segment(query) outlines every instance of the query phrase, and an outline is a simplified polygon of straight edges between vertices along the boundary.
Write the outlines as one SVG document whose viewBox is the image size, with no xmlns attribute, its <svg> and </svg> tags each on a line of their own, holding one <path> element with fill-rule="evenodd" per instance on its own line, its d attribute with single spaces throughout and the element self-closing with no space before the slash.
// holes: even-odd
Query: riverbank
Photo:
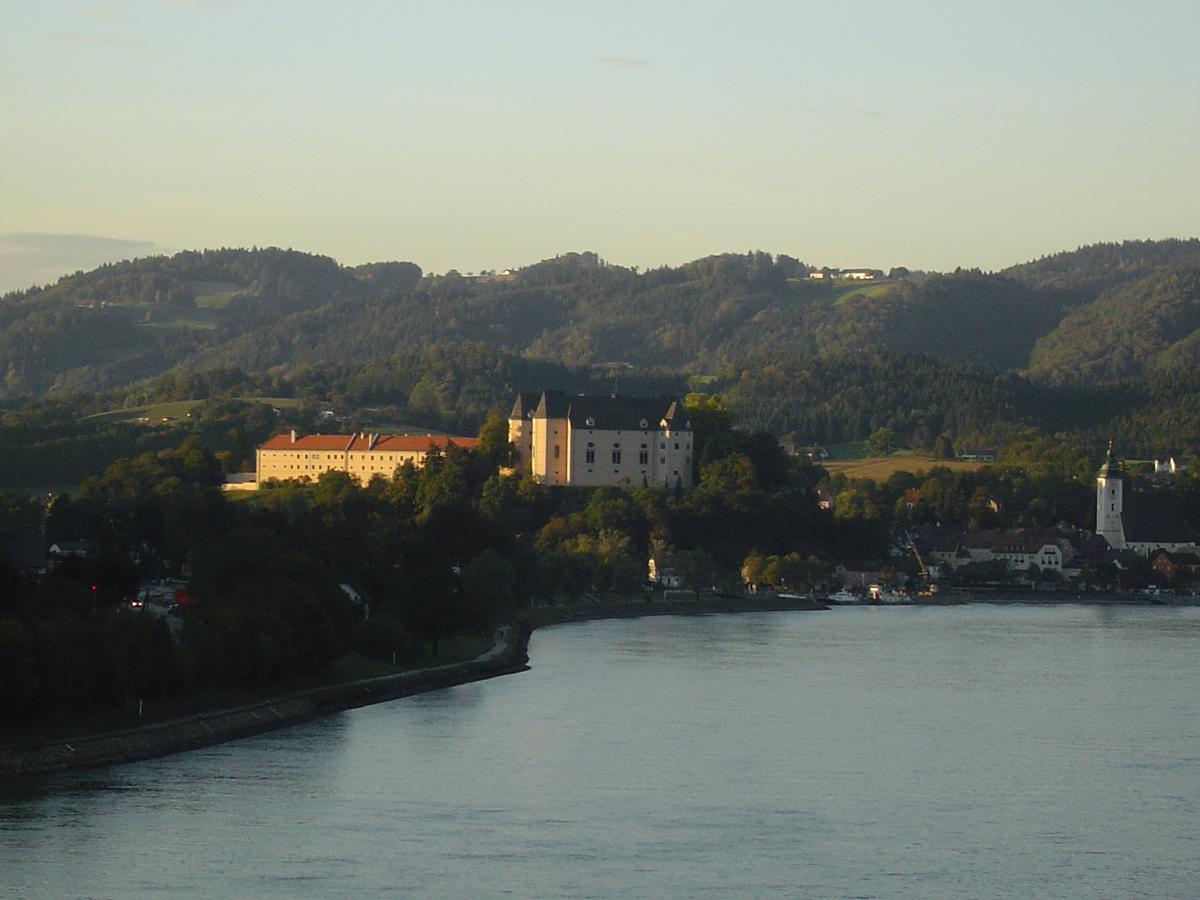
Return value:
<svg viewBox="0 0 1200 900">
<path fill-rule="evenodd" d="M 794 596 L 783 596 L 770 592 L 741 596 L 703 593 L 698 596 L 686 590 L 636 595 L 610 595 L 594 598 L 589 602 L 539 607 L 521 612 L 519 621 L 528 625 L 529 630 L 549 625 L 598 619 L 677 615 L 697 615 L 744 612 L 783 611 L 814 611 L 829 610 L 829 605 L 818 599 Z"/>
<path fill-rule="evenodd" d="M 56 741 L 0 748 L 0 783 L 63 771 L 127 763 L 209 746 L 297 724 L 348 709 L 526 670 L 528 634 L 522 629 L 501 629 L 491 650 L 473 660 L 298 691 L 231 708 L 222 709 L 140 727 Z"/>
<path fill-rule="evenodd" d="M 297 724 L 348 709 L 526 670 L 528 666 L 528 638 L 534 628 L 555 624 L 593 619 L 758 611 L 820 610 L 829 608 L 819 601 L 765 594 L 742 598 L 681 592 L 599 597 L 578 605 L 545 607 L 524 611 L 514 625 L 500 629 L 491 651 L 468 661 L 287 693 L 236 707 L 215 710 L 134 728 L 12 747 L 0 747 L 0 782 L 57 772 L 127 763 L 209 746 Z"/>
<path fill-rule="evenodd" d="M 976 590 L 949 590 L 927 597 L 918 598 L 913 602 L 918 605 L 1011 604 L 1043 606 L 1047 605 L 1140 606 L 1191 606 L 1200 605 L 1200 598 L 1195 595 L 1169 594 L 1165 592 L 1153 594 L 1131 591 L 1084 591 L 988 591 Z"/>
<path fill-rule="evenodd" d="M 492 650 L 469 661 L 292 692 L 237 707 L 216 710 L 136 728 L 13 747 L 0 747 L 0 784 L 20 778 L 65 771 L 126 763 L 214 745 L 297 724 L 344 710 L 527 670 L 529 636 L 537 627 L 599 619 L 756 612 L 828 610 L 822 600 L 767 592 L 742 596 L 674 592 L 599 596 L 577 604 L 548 606 L 522 611 L 513 625 L 499 630 Z M 956 605 L 972 603 L 1043 605 L 1164 605 L 1162 600 L 1138 594 L 1063 593 L 946 594 L 920 600 L 920 605 Z"/>
</svg>

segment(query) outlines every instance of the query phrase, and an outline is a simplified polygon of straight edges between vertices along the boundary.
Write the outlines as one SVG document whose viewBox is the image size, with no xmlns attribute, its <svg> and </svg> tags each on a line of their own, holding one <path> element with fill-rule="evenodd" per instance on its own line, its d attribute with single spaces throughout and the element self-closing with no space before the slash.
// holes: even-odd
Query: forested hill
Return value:
<svg viewBox="0 0 1200 900">
<path fill-rule="evenodd" d="M 207 351 L 316 309 L 326 308 L 369 296 L 380 298 L 411 292 L 423 276 L 419 267 L 411 263 L 382 263 L 347 269 L 328 257 L 270 248 L 210 250 L 128 261 L 66 276 L 52 286 L 11 293 L 0 299 L 0 400 L 109 389 L 173 370 L 195 370 L 197 361 Z"/>
<path fill-rule="evenodd" d="M 1141 279 L 1159 270 L 1200 267 L 1200 239 L 1192 238 L 1187 240 L 1169 239 L 1154 241 L 1127 241 L 1119 243 L 1101 243 L 1058 253 L 1030 262 L 1013 266 L 1000 273 L 1034 287 L 1054 289 L 1073 298 L 1078 303 L 1087 302 L 1114 287 Z"/>
<path fill-rule="evenodd" d="M 1180 270 L 1166 269 L 1105 292 L 1098 299 L 1069 313 L 1055 330 L 1038 341 L 1030 362 L 1031 372 L 1058 380 L 1112 381 L 1140 377 L 1148 373 L 1168 373 L 1191 369 L 1200 364 L 1200 267 Z"/>
<path fill-rule="evenodd" d="M 192 252 L 121 263 L 65 277 L 54 286 L 10 294 L 0 300 L 0 401 L 118 388 L 168 372 L 201 372 L 226 367 L 278 376 L 308 366 L 360 363 L 433 346 L 479 342 L 517 356 L 576 366 L 606 364 L 714 375 L 737 369 L 746 357 L 797 356 L 862 359 L 878 353 L 899 353 L 1008 370 L 1031 370 L 1058 379 L 1116 379 L 1190 360 L 1195 332 L 1187 274 L 1170 274 L 1200 261 L 1200 240 L 1095 245 L 991 274 L 970 270 L 916 276 L 897 269 L 891 278 L 873 282 L 816 282 L 808 277 L 813 267 L 789 256 L 762 253 L 724 254 L 642 272 L 604 262 L 595 253 L 573 253 L 497 276 L 426 275 L 412 262 L 385 262 L 350 268 L 324 257 L 273 248 Z M 1126 323 L 1107 343 L 1098 336 L 1116 316 Z M 1117 358 L 1132 341 L 1138 346 L 1131 363 Z M 1156 316 L 1153 328 L 1138 325 L 1147 314 Z"/>
</svg>

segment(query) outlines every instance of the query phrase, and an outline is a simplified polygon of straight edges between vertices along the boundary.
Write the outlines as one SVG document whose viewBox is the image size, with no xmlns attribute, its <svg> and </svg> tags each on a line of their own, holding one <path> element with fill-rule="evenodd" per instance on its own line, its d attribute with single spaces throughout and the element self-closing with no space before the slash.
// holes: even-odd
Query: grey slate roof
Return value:
<svg viewBox="0 0 1200 900">
<path fill-rule="evenodd" d="M 1110 440 L 1104 464 L 1101 467 L 1097 474 L 1097 478 L 1119 479 L 1124 477 L 1123 468 L 1119 460 L 1114 457 L 1113 452 L 1113 442 Z"/>
<path fill-rule="evenodd" d="M 657 430 L 665 417 L 674 429 L 684 424 L 671 421 L 679 416 L 680 404 L 673 398 L 646 399 L 615 396 L 591 397 L 582 396 L 571 398 L 568 417 L 573 428 L 591 428 L 607 430 Z"/>
<path fill-rule="evenodd" d="M 1195 539 L 1196 533 L 1189 525 L 1181 510 L 1167 498 L 1134 494 L 1126 498 L 1125 506 L 1122 516 L 1127 543 L 1185 543 Z"/>
<path fill-rule="evenodd" d="M 509 415 L 509 419 L 520 419 L 532 417 L 538 406 L 540 399 L 540 395 L 535 392 L 522 392 L 517 394 L 513 408 Z"/>
<path fill-rule="evenodd" d="M 533 418 L 566 418 L 569 407 L 569 399 L 565 394 L 555 391 L 543 391 L 540 400 L 533 414 Z"/>
<path fill-rule="evenodd" d="M 573 428 L 607 430 L 658 430 L 664 418 L 673 430 L 687 430 L 691 428 L 686 409 L 676 397 L 644 398 L 616 396 L 590 396 L 582 395 L 571 397 L 556 392 L 546 391 L 542 395 L 533 414 L 535 418 L 568 418 Z M 525 404 L 524 394 L 517 402 L 518 407 Z M 517 415 L 517 405 L 512 414 Z"/>
</svg>

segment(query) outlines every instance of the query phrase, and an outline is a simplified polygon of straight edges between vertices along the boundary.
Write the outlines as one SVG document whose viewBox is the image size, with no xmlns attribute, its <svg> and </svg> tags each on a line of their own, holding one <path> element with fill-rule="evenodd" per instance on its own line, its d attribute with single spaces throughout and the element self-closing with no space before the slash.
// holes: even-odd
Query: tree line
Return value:
<svg viewBox="0 0 1200 900">
<path fill-rule="evenodd" d="M 1186 274 L 1200 266 L 1195 241 L 1100 245 L 995 274 L 964 268 L 945 274 L 897 273 L 881 283 L 813 283 L 806 276 L 813 266 L 784 254 L 727 253 L 643 272 L 607 263 L 593 253 L 572 253 L 527 266 L 504 279 L 424 274 L 414 263 L 388 262 L 349 268 L 325 257 L 274 248 L 213 250 L 124 262 L 65 277 L 57 284 L 0 298 L 0 398 L 18 401 L 65 394 L 82 387 L 122 388 L 169 371 L 196 372 L 237 366 L 252 375 L 379 361 L 400 350 L 417 352 L 438 344 L 484 344 L 512 355 L 571 366 L 627 363 L 639 368 L 662 367 L 691 375 L 727 373 L 756 352 L 861 358 L 880 353 L 927 356 L 945 363 L 981 363 L 1006 372 L 1026 369 L 1056 381 L 1115 379 L 1191 364 L 1194 294 Z M 227 288 L 228 301 L 190 309 L 211 284 Z M 1139 348 L 1129 360 L 1120 353 L 1135 338 Z"/>
<path fill-rule="evenodd" d="M 644 487 L 585 490 L 550 488 L 499 470 L 511 461 L 505 418 L 495 411 L 482 425 L 478 449 L 433 453 L 420 469 L 406 463 L 391 480 L 378 477 L 362 486 L 344 473 L 328 472 L 312 483 L 286 482 L 234 503 L 217 490 L 222 464 L 196 434 L 172 448 L 121 459 L 47 507 L 23 497 L 5 501 L 4 522 L 19 531 L 40 518 L 45 541 L 87 541 L 91 554 L 66 560 L 40 580 L 23 576 L 9 562 L 0 567 L 4 588 L 0 613 L 0 706 L 10 722 L 103 709 L 130 709 L 140 700 L 164 703 L 213 689 L 266 689 L 285 680 L 323 671 L 351 648 L 397 662 L 430 653 L 455 634 L 486 633 L 494 622 L 531 603 L 554 603 L 601 591 L 638 592 L 646 581 L 646 560 L 651 552 L 668 553 L 712 585 L 734 586 L 744 557 L 751 552 L 829 556 L 883 535 L 853 523 L 839 524 L 817 507 L 814 490 L 820 471 L 786 456 L 771 436 L 734 430 L 727 412 L 715 404 L 694 414 L 707 427 L 697 488 L 689 492 Z M 127 604 L 147 578 L 186 570 L 188 603 L 178 610 L 178 634 Z M 341 585 L 352 585 L 371 610 L 355 604 Z"/>
</svg>

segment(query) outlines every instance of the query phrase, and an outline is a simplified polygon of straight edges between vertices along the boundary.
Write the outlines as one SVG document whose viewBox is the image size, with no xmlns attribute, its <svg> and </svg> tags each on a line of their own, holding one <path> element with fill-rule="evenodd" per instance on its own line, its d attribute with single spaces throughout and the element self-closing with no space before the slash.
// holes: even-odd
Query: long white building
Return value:
<svg viewBox="0 0 1200 900">
<path fill-rule="evenodd" d="M 445 451 L 451 445 L 471 450 L 479 444 L 475 437 L 436 435 L 385 435 L 368 433 L 299 435 L 293 431 L 288 434 L 276 435 L 258 447 L 256 453 L 256 483 L 260 485 L 269 480 L 301 480 L 314 481 L 326 471 L 343 471 L 364 484 L 376 475 L 391 479 L 399 466 L 409 461 L 420 468 L 431 451 Z"/>
</svg>

